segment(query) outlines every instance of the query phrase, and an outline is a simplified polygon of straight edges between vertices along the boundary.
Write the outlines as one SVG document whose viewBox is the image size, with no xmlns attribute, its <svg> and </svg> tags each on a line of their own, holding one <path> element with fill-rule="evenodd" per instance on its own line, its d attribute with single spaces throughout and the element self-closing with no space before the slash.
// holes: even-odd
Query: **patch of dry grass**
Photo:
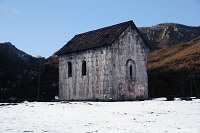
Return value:
<svg viewBox="0 0 200 133">
<path fill-rule="evenodd" d="M 149 60 L 148 58 L 149 63 L 148 68 L 149 70 L 154 69 L 174 70 L 187 69 L 189 66 L 193 68 L 198 69 L 200 70 L 200 36 L 190 41 L 190 42 L 178 44 L 169 48 L 162 49 L 154 51 L 149 54 Z"/>
</svg>

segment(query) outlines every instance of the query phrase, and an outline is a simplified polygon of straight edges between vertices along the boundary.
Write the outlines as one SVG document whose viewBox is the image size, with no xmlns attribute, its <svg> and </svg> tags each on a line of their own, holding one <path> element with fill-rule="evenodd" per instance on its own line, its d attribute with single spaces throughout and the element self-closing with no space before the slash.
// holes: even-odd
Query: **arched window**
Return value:
<svg viewBox="0 0 200 133">
<path fill-rule="evenodd" d="M 132 65 L 130 65 L 130 77 L 132 77 Z"/>
<path fill-rule="evenodd" d="M 82 64 L 82 76 L 86 75 L 86 61 L 83 61 Z"/>
<path fill-rule="evenodd" d="M 135 80 L 136 78 L 136 66 L 135 62 L 131 59 L 129 59 L 128 61 L 127 59 L 126 68 L 126 78 L 128 79 Z"/>
<path fill-rule="evenodd" d="M 72 77 L 72 63 L 70 62 L 68 62 L 68 77 Z"/>
</svg>

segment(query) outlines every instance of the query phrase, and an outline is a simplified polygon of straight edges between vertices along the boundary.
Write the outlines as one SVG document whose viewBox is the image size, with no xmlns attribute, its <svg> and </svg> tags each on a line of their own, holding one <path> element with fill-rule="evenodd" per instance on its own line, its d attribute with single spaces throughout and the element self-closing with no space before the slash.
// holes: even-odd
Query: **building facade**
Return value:
<svg viewBox="0 0 200 133">
<path fill-rule="evenodd" d="M 111 26 L 80 34 L 75 36 L 64 46 L 56 53 L 59 59 L 59 100 L 85 100 L 118 101 L 129 100 L 148 99 L 148 87 L 147 64 L 147 59 L 148 53 L 150 48 L 146 42 L 133 22 L 133 21 L 126 22 Z"/>
</svg>

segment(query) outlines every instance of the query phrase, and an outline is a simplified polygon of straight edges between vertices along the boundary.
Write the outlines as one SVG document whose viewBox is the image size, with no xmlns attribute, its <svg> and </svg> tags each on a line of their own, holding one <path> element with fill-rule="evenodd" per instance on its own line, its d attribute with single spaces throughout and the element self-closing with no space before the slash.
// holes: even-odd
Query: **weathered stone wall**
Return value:
<svg viewBox="0 0 200 133">
<path fill-rule="evenodd" d="M 110 72 L 112 68 L 112 66 L 107 64 L 110 64 L 111 60 L 111 56 L 110 47 L 106 46 L 108 47 L 105 47 L 97 48 L 80 52 L 78 52 L 66 55 L 59 56 L 59 82 L 60 86 L 59 91 L 59 98 L 62 100 L 101 100 L 107 100 L 110 98 L 110 94 L 111 82 L 108 80 L 111 79 L 111 74 Z M 68 61 L 72 62 L 72 77 L 68 77 Z M 82 61 L 85 60 L 86 62 L 86 75 L 82 77 Z"/>
<path fill-rule="evenodd" d="M 139 36 L 136 31 L 128 27 L 116 41 L 112 45 L 78 52 L 73 53 L 65 55 L 59 56 L 59 96 L 60 100 L 117 100 L 125 100 L 146 99 L 148 96 L 148 90 L 147 67 L 147 51 L 143 41 Z M 72 62 L 72 77 L 68 77 L 68 62 Z M 82 62 L 86 60 L 86 67 L 87 67 L 85 76 L 82 75 Z M 131 70 L 132 70 L 132 76 L 129 75 Z M 130 66 L 133 68 L 130 70 Z"/>
<path fill-rule="evenodd" d="M 140 37 L 136 31 L 131 28 L 131 26 L 130 25 L 122 34 L 112 45 L 111 49 L 112 53 L 112 75 L 113 79 L 112 80 L 113 96 L 113 100 L 129 100 L 140 99 L 144 99 L 148 98 L 148 87 L 147 66 L 147 58 L 148 50 L 145 45 L 143 40 Z M 129 64 L 130 60 L 132 63 L 132 72 L 133 76 L 130 78 Z"/>
</svg>

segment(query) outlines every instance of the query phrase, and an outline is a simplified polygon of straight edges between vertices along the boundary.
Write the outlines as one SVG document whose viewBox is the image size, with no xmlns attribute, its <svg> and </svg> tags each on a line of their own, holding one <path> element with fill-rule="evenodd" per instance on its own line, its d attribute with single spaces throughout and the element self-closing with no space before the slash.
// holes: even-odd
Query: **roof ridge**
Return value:
<svg viewBox="0 0 200 133">
<path fill-rule="evenodd" d="M 112 44 L 122 33 L 128 26 L 130 26 L 138 32 L 138 33 L 142 38 L 146 44 L 148 44 L 147 43 L 137 28 L 132 20 L 128 21 L 116 24 L 98 29 L 75 35 L 72 39 L 65 44 L 60 50 L 55 53 L 58 55 L 65 54 L 77 51 L 79 51 L 94 48 Z"/>
<path fill-rule="evenodd" d="M 77 36 L 82 35 L 87 33 L 92 32 L 99 30 L 101 30 L 115 26 L 122 25 L 120 24 L 124 24 L 128 23 L 126 24 L 130 23 L 134 23 L 132 22 L 134 21 L 130 20 L 128 21 L 127 21 L 116 24 L 109 26 L 104 27 L 97 29 L 85 32 L 78 34 L 74 35 Z"/>
</svg>

